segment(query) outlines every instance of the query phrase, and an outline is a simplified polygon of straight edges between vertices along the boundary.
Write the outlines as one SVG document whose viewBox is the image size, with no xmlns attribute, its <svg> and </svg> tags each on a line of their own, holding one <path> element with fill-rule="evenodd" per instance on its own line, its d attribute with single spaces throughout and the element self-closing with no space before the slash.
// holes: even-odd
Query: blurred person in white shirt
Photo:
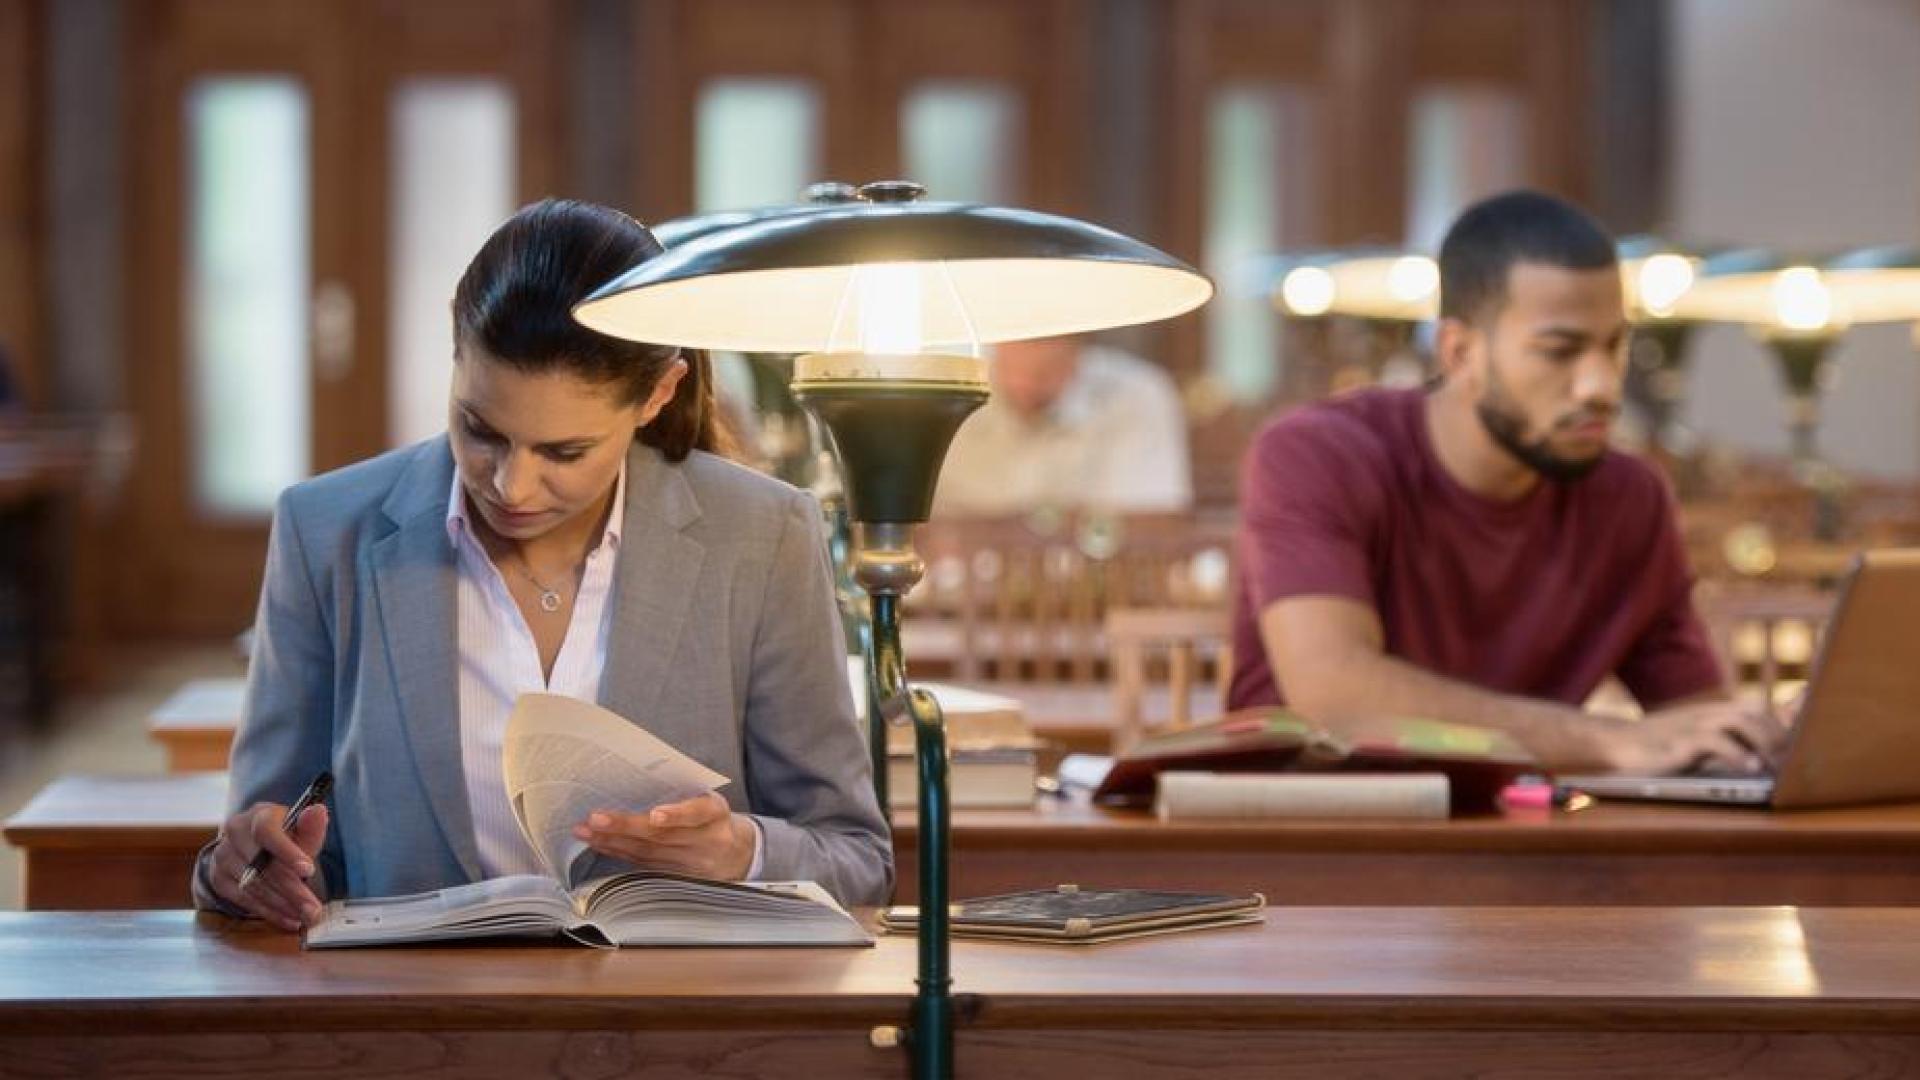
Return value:
<svg viewBox="0 0 1920 1080">
<path fill-rule="evenodd" d="M 1170 376 L 1158 365 L 1114 348 L 1087 343 L 1076 336 L 999 344 L 989 365 L 993 396 L 957 433 L 941 473 L 935 504 L 936 517 L 1021 515 L 1039 510 L 1093 509 L 1110 512 L 1150 512 L 1184 510 L 1192 504 L 1187 434 L 1180 396 Z"/>
</svg>

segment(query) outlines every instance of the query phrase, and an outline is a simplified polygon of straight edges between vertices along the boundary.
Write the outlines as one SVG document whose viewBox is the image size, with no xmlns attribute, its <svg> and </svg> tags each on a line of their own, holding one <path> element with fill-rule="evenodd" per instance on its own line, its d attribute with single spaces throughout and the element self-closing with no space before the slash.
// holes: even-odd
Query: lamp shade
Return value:
<svg viewBox="0 0 1920 1080">
<path fill-rule="evenodd" d="M 915 335 L 922 344 L 978 344 L 1066 334 L 1160 320 L 1195 309 L 1212 297 L 1213 285 L 1202 273 L 1146 244 L 1075 219 L 1032 211 L 958 203 L 860 202 L 779 213 L 689 240 L 610 282 L 574 308 L 575 318 L 591 329 L 618 337 L 686 347 L 793 353 L 831 350 L 865 272 L 879 266 L 890 276 L 883 301 L 920 315 Z"/>
<path fill-rule="evenodd" d="M 811 185 L 803 194 L 803 202 L 683 216 L 655 225 L 649 229 L 664 248 L 674 249 L 715 233 L 771 219 L 813 214 L 829 207 L 854 202 L 858 197 L 856 188 L 849 184 L 827 181 Z"/>
<path fill-rule="evenodd" d="M 1440 283 L 1437 263 L 1426 255 L 1393 248 L 1365 247 L 1304 253 L 1278 259 L 1274 303 L 1285 314 L 1307 317 L 1329 314 L 1412 322 L 1437 319 L 1440 308 Z M 1644 235 L 1623 239 L 1617 248 L 1629 311 L 1637 322 L 1674 317 L 1679 299 L 1688 291 L 1696 276 L 1699 260 L 1666 241 Z"/>
<path fill-rule="evenodd" d="M 1865 248 L 1845 253 L 1829 261 L 1824 268 L 1823 276 L 1853 322 L 1895 322 L 1920 320 L 1920 248 L 1902 245 Z"/>
<path fill-rule="evenodd" d="M 1708 259 L 1696 284 L 1678 304 L 1682 314 L 1695 319 L 1739 323 L 1782 333 L 1834 333 L 1852 324 L 1920 319 L 1920 249 L 1908 247 L 1878 247 L 1854 251 L 1833 258 L 1805 257 L 1762 249 L 1742 249 Z"/>
<path fill-rule="evenodd" d="M 819 212 L 824 207 L 799 205 L 785 205 L 744 210 L 716 212 L 677 218 L 652 226 L 650 230 L 661 245 L 669 250 L 680 248 L 712 234 L 772 219 Z"/>
<path fill-rule="evenodd" d="M 1621 239 L 1616 246 L 1622 277 L 1623 291 L 1630 316 L 1637 324 L 1681 318 L 1681 303 L 1699 277 L 1702 259 L 1697 255 L 1657 236 L 1637 235 Z"/>
<path fill-rule="evenodd" d="M 1427 256 L 1389 248 L 1361 248 L 1305 254 L 1292 262 L 1281 277 L 1275 301 L 1283 312 L 1300 316 L 1331 314 L 1413 322 L 1437 318 L 1439 306 L 1439 278 L 1437 264 Z"/>
</svg>

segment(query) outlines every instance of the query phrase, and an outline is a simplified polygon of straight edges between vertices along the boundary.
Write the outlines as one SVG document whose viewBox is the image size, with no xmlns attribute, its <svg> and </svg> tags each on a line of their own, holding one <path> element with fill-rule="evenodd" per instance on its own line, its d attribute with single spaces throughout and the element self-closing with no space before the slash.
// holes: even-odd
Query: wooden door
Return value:
<svg viewBox="0 0 1920 1080">
<path fill-rule="evenodd" d="M 130 212 L 128 393 L 140 437 L 121 536 L 138 538 L 115 563 L 113 619 L 131 633 L 235 633 L 251 623 L 273 500 L 285 485 L 377 453 L 400 440 L 392 391 L 398 370 L 390 295 L 408 257 L 406 211 L 394 209 L 408 178 L 402 99 L 423 80 L 487 81 L 505 103 L 513 176 L 489 213 L 495 220 L 551 186 L 557 151 L 551 6 L 532 0 L 157 0 L 128 7 Z M 444 277 L 431 318 L 442 322 L 458 266 Z M 465 189 L 456 175 L 445 191 L 453 202 Z"/>
</svg>

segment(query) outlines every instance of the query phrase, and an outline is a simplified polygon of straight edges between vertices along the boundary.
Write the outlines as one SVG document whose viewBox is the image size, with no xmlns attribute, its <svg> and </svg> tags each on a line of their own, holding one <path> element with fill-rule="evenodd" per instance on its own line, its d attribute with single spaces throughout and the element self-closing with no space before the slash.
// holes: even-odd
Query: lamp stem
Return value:
<svg viewBox="0 0 1920 1080">
<path fill-rule="evenodd" d="M 889 760 L 887 737 L 888 722 L 881 707 L 882 696 L 878 688 L 872 622 L 867 594 L 855 581 L 856 546 L 844 492 L 837 489 L 821 497 L 822 508 L 829 525 L 829 553 L 835 572 L 836 601 L 840 609 L 843 626 L 847 629 L 849 651 L 862 657 L 863 684 L 861 691 L 865 696 L 872 781 L 880 814 L 891 823 Z"/>
<path fill-rule="evenodd" d="M 943 714 L 933 695 L 909 686 L 899 632 L 899 593 L 885 588 L 871 592 L 874 687 L 887 715 L 908 711 L 914 724 L 919 796 L 919 849 L 918 962 L 917 991 L 910 1015 L 909 1046 L 915 1080 L 931 1080 L 953 1076 L 953 1006 L 950 969 L 948 863 L 950 830 L 946 743 Z"/>
<path fill-rule="evenodd" d="M 1816 540 L 1837 541 L 1842 529 L 1843 510 L 1841 485 L 1833 469 L 1823 461 L 1818 451 L 1819 395 L 1822 388 L 1822 376 L 1834 338 L 1831 334 L 1777 335 L 1769 341 L 1780 363 L 1788 389 L 1789 423 L 1795 472 L 1813 495 L 1813 532 Z"/>
</svg>

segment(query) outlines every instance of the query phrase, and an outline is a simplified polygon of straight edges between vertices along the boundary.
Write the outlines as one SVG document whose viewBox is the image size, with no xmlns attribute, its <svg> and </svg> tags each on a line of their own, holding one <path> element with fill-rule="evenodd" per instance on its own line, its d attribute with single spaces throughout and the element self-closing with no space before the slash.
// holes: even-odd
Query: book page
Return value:
<svg viewBox="0 0 1920 1080">
<path fill-rule="evenodd" d="M 550 874 L 571 889 L 594 855 L 571 831 L 595 809 L 634 813 L 701 794 L 730 782 L 728 778 L 698 763 L 635 724 L 597 705 L 559 695 L 531 693 L 520 696 L 510 717 L 503 747 L 503 765 L 509 801 L 524 834 Z"/>
<path fill-rule="evenodd" d="M 307 931 L 306 946 L 317 947 L 450 939 L 464 937 L 554 932 L 574 922 L 575 904 L 554 879 L 537 875 L 512 875 L 421 893 L 388 897 L 336 900 L 327 904 L 321 920 Z"/>
<path fill-rule="evenodd" d="M 637 871 L 589 882 L 574 891 L 577 904 L 607 940 L 623 945 L 871 945 L 872 937 L 819 884 L 809 881 L 761 882 L 721 882 L 655 871 Z"/>
</svg>

